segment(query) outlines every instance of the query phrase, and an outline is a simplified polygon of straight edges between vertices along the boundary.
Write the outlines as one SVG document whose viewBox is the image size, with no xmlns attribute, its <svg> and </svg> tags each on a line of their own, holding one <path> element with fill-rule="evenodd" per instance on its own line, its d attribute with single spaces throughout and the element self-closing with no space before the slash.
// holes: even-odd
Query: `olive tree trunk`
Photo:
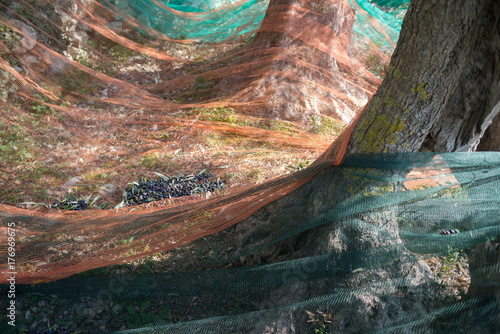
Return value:
<svg viewBox="0 0 500 334">
<path fill-rule="evenodd" d="M 500 151 L 500 113 L 497 112 L 497 114 L 493 120 L 493 122 L 488 128 L 478 147 L 478 151 Z"/>
<path fill-rule="evenodd" d="M 402 31 L 385 79 L 368 105 L 365 112 L 355 127 L 348 146 L 348 153 L 369 153 L 414 152 L 421 150 L 442 151 L 468 151 L 475 150 L 481 138 L 500 110 L 500 33 L 499 29 L 500 1 L 478 0 L 413 0 L 410 5 L 402 27 Z M 245 264 L 252 265 L 318 255 L 401 245 L 395 209 L 389 207 L 374 214 L 358 214 L 346 219 L 338 219 L 295 235 L 241 259 Z M 355 182 L 341 170 L 334 168 L 322 172 L 293 193 L 263 208 L 237 226 L 241 239 L 240 249 L 248 249 L 252 241 L 264 236 L 263 244 L 282 236 L 283 231 L 292 231 L 330 208 L 340 204 L 349 196 L 376 192 L 382 189 L 373 189 L 369 182 Z M 412 277 L 413 297 L 399 300 L 401 315 L 416 317 L 426 309 L 425 299 L 432 295 L 432 275 L 426 265 L 417 260 L 388 266 L 379 271 L 363 273 L 355 280 L 346 279 L 342 284 L 349 287 L 383 281 L 391 277 Z M 381 313 L 374 317 L 370 316 L 370 307 L 364 298 L 354 300 L 357 310 L 345 310 L 343 318 L 359 332 L 380 328 L 391 315 Z M 313 298 L 315 289 L 305 283 L 275 291 L 268 300 L 280 301 L 295 298 Z M 377 301 L 377 291 L 366 294 Z M 335 284 L 325 284 L 324 289 L 335 289 Z M 302 268 L 296 268 L 299 276 Z"/>
<path fill-rule="evenodd" d="M 462 151 L 474 151 L 488 127 L 493 121 L 499 122 L 499 117 L 494 118 L 500 111 L 500 17 L 500 2 L 487 0 L 475 1 L 464 0 L 456 1 L 441 0 L 437 1 L 412 0 L 404 22 L 398 44 L 390 63 L 386 77 L 369 104 L 365 115 L 358 124 L 350 143 L 349 152 L 396 152 L 429 151 L 441 152 Z"/>
<path fill-rule="evenodd" d="M 367 69 L 360 60 L 361 56 L 357 48 L 352 46 L 355 15 L 347 0 L 313 1 L 287 0 L 270 0 L 266 15 L 260 28 L 253 39 L 246 46 L 235 67 L 245 69 L 240 73 L 235 73 L 223 79 L 214 89 L 219 94 L 238 85 L 240 90 L 234 98 L 239 102 L 259 101 L 262 113 L 265 117 L 309 123 L 312 116 L 325 115 L 347 123 L 354 115 L 371 97 L 380 83 L 380 79 Z M 378 51 L 371 56 L 372 62 L 383 63 L 387 56 Z"/>
<path fill-rule="evenodd" d="M 482 136 L 500 109 L 500 1 L 444 0 L 435 1 L 425 0 L 413 0 L 410 5 L 404 20 L 399 41 L 391 61 L 387 75 L 355 127 L 348 145 L 348 153 L 371 153 L 416 152 L 423 149 L 433 149 L 441 151 L 464 151 L 475 150 Z M 296 191 L 263 209 L 270 213 L 263 215 L 267 223 L 283 218 L 291 224 L 309 219 L 325 208 L 346 196 L 341 193 L 346 187 L 355 186 L 361 191 L 364 185 L 350 185 L 348 180 L 340 176 L 336 168 L 321 173 Z M 306 241 L 294 246 L 294 253 L 303 255 L 323 253 L 339 246 L 330 242 L 338 226 L 323 226 L 310 231 Z M 284 249 L 276 249 L 274 253 L 287 253 Z M 257 214 L 250 218 L 262 221 Z M 267 226 L 263 221 L 259 228 Z"/>
</svg>

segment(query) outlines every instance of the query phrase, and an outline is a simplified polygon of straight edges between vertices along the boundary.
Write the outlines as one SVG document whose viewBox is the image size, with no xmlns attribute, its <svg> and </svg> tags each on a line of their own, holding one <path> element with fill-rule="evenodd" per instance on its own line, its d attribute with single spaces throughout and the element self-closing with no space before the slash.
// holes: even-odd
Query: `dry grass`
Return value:
<svg viewBox="0 0 500 334">
<path fill-rule="evenodd" d="M 11 110 L 0 111 L 0 121 L 17 122 L 21 127 L 11 129 L 17 136 L 14 141 L 10 140 L 5 148 L 17 154 L 15 159 L 0 159 L 0 180 L 5 184 L 0 194 L 0 203 L 32 209 L 36 205 L 20 203 L 45 203 L 34 210 L 43 210 L 56 200 L 62 199 L 68 193 L 84 198 L 90 195 L 96 196 L 100 187 L 109 183 L 115 185 L 117 191 L 109 196 L 102 196 L 96 204 L 118 204 L 128 183 L 142 178 L 156 178 L 154 171 L 169 176 L 193 174 L 205 169 L 225 180 L 227 186 L 233 188 L 259 183 L 290 172 L 315 160 L 328 146 L 335 137 L 313 133 L 299 124 L 259 118 L 243 115 L 238 109 L 228 112 L 228 108 L 199 110 L 195 109 L 182 109 L 166 112 L 159 110 L 149 110 L 140 106 L 134 108 L 84 99 L 76 103 L 68 104 L 64 111 L 45 108 L 43 104 L 37 107 L 38 113 L 34 115 L 30 101 L 16 105 L 17 115 Z M 117 55 L 122 59 L 113 70 L 115 77 L 141 87 L 158 81 L 158 76 L 165 80 L 179 75 L 187 67 L 180 64 L 171 64 L 142 55 L 127 58 Z M 96 86 L 92 95 L 99 96 L 119 97 L 120 92 L 112 87 Z M 197 55 L 192 47 L 171 45 L 171 51 Z M 99 68 L 98 57 L 91 57 L 86 60 L 88 66 Z M 67 181 L 79 176 L 80 182 L 68 186 Z M 221 44 L 220 49 L 212 52 L 225 52 L 228 47 Z M 203 66 L 206 53 L 200 60 L 199 67 Z M 21 117 L 27 116 L 24 121 L 18 122 Z"/>
</svg>

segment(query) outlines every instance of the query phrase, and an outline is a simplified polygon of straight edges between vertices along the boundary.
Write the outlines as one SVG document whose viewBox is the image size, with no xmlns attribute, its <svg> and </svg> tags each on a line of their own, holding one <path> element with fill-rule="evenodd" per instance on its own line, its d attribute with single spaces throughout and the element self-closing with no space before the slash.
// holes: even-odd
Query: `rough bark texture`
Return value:
<svg viewBox="0 0 500 334">
<path fill-rule="evenodd" d="M 368 105 L 366 113 L 355 130 L 349 146 L 349 152 L 410 152 L 420 150 L 441 152 L 446 151 L 473 151 L 499 109 L 494 107 L 500 100 L 500 2 L 487 0 L 475 1 L 422 1 L 412 1 L 406 16 L 398 44 L 391 61 L 386 78 Z"/>
<path fill-rule="evenodd" d="M 495 299 L 498 306 L 500 306 L 500 287 L 498 283 L 500 282 L 500 270 L 495 270 L 500 264 L 500 244 L 496 243 L 497 244 L 492 243 L 488 240 L 485 244 L 480 245 L 472 251 L 469 260 L 469 267 L 471 278 L 471 282 L 469 287 L 468 294 L 471 298 L 478 298 L 487 301 L 490 299 Z M 495 326 L 496 330 L 495 333 L 500 332 L 500 313 L 496 316 Z"/>
<path fill-rule="evenodd" d="M 354 130 L 347 153 L 405 152 L 419 151 L 425 138 L 445 119 L 450 119 L 446 114 L 448 110 L 454 110 L 454 101 L 464 101 L 464 97 L 459 98 L 463 93 L 464 77 L 477 78 L 489 77 L 486 84 L 482 84 L 480 91 L 489 96 L 484 102 L 482 111 L 472 112 L 470 103 L 466 109 L 462 104 L 461 123 L 455 119 L 454 127 L 456 136 L 447 142 L 453 142 L 453 149 L 473 148 L 482 125 L 490 122 L 499 107 L 494 107 L 498 102 L 500 90 L 495 91 L 500 63 L 497 67 L 498 55 L 492 57 L 485 45 L 493 48 L 492 41 L 499 41 L 498 21 L 500 16 L 500 1 L 467 1 L 453 2 L 446 0 L 435 1 L 417 0 L 411 3 L 403 24 L 400 38 L 391 63 L 387 77 L 369 104 L 365 113 Z M 288 228 L 313 217 L 327 207 L 339 202 L 345 196 L 343 192 L 350 186 L 349 180 L 342 177 L 335 168 L 320 174 L 307 184 L 283 199 L 270 205 L 264 218 L 253 215 L 250 220 L 259 222 L 252 224 L 260 230 L 270 229 L 266 234 L 271 234 L 277 220 L 289 222 Z M 335 226 L 323 226 L 310 231 L 307 236 L 301 235 L 285 242 L 275 249 L 254 256 L 254 261 L 272 261 L 273 254 L 288 253 L 283 247 L 293 248 L 296 255 L 318 254 L 339 249 L 339 243 L 333 242 L 341 232 L 337 223 Z M 481 70 L 481 74 L 471 75 L 471 66 Z M 359 192 L 366 191 L 366 185 L 357 185 Z M 484 63 L 470 62 L 471 58 L 483 59 Z M 303 239 L 298 245 L 296 239 Z M 476 98 L 482 98 L 478 92 Z"/>
<path fill-rule="evenodd" d="M 471 282 L 468 293 L 473 297 L 487 297 L 494 295 L 500 306 L 500 287 L 497 282 L 500 282 L 500 272 L 491 269 L 494 267 L 500 265 L 500 244 L 494 244 L 489 241 L 479 246 L 471 252 L 470 259 L 469 258 L 470 268 Z"/>
<path fill-rule="evenodd" d="M 492 124 L 488 128 L 485 133 L 484 137 L 482 138 L 478 148 L 479 151 L 500 151 L 500 113 L 492 120 Z M 496 106 L 500 109 L 499 105 Z"/>
<path fill-rule="evenodd" d="M 265 116 L 308 123 L 311 115 L 322 114 L 347 122 L 351 119 L 358 109 L 364 105 L 381 81 L 359 62 L 360 55 L 357 49 L 351 45 L 353 39 L 352 30 L 355 20 L 355 14 L 346 0 L 317 1 L 283 0 L 271 0 L 260 29 L 252 41 L 247 45 L 242 57 L 238 60 L 238 64 L 245 66 L 245 72 L 224 79 L 213 89 L 222 95 L 224 89 L 231 89 L 240 84 L 242 88 L 236 97 L 239 102 L 261 101 L 262 111 Z"/>
<path fill-rule="evenodd" d="M 500 1 L 483 1 L 416 0 L 411 3 L 403 24 L 401 35 L 386 78 L 371 101 L 354 131 L 349 144 L 348 153 L 399 152 L 419 151 L 427 138 L 425 149 L 443 151 L 474 150 L 480 138 L 498 110 L 500 65 L 498 56 Z M 339 219 L 284 240 L 264 250 L 245 257 L 242 262 L 250 265 L 280 261 L 292 258 L 366 249 L 366 247 L 389 247 L 400 244 L 395 210 L 389 210 L 369 215 L 359 214 L 349 220 Z M 241 237 L 240 251 L 256 239 L 273 240 L 285 230 L 292 230 L 316 216 L 321 212 L 341 203 L 348 197 L 347 190 L 350 186 L 350 196 L 381 191 L 365 184 L 351 180 L 338 169 L 333 168 L 323 172 L 293 193 L 266 207 L 239 224 L 238 229 Z M 381 300 L 377 291 L 367 292 L 366 297 L 382 308 L 396 304 L 401 306 L 396 312 L 400 317 L 415 317 L 428 311 L 427 298 L 432 297 L 432 276 L 427 266 L 419 261 L 408 261 L 404 267 L 395 263 L 386 266 L 377 273 L 362 275 L 358 281 L 346 280 L 341 283 L 348 287 L 381 282 L 388 277 L 406 277 L 414 281 L 403 299 L 410 303 L 402 305 L 401 299 Z M 340 332 L 349 332 L 354 323 L 358 332 L 382 327 L 390 322 L 383 313 L 369 317 L 371 305 L 361 297 L 356 297 L 357 309 L 345 311 L 346 326 Z M 311 285 L 304 284 L 294 288 L 278 289 L 269 300 L 280 300 L 287 297 L 313 298 Z M 323 288 L 332 289 L 336 287 L 327 282 Z M 367 224 L 375 228 L 367 230 Z"/>
</svg>

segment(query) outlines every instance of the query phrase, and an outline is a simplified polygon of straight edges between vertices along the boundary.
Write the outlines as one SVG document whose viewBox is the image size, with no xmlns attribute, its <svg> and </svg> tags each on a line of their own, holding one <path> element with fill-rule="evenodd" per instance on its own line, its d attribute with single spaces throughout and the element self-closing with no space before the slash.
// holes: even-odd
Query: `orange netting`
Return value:
<svg viewBox="0 0 500 334">
<path fill-rule="evenodd" d="M 154 154 L 164 149 L 177 151 L 186 135 L 195 132 L 201 137 L 217 134 L 237 142 L 269 143 L 284 150 L 324 153 L 308 168 L 258 184 L 231 188 L 223 194 L 207 199 L 165 200 L 158 203 L 131 208 L 70 212 L 24 209 L 10 205 L 0 205 L 2 235 L 9 235 L 8 223 L 15 222 L 17 283 L 29 283 L 51 281 L 94 268 L 126 262 L 160 252 L 165 252 L 231 226 L 267 204 L 297 189 L 320 171 L 342 162 L 350 134 L 365 105 L 380 83 L 380 78 L 372 72 L 375 67 L 386 66 L 389 58 L 373 44 L 361 52 L 357 48 L 352 30 L 355 15 L 347 0 L 299 1 L 271 1 L 261 27 L 254 33 L 245 33 L 217 43 L 173 39 L 149 27 L 111 3 L 104 5 L 95 1 L 23 1 L 14 9 L 0 2 L 0 26 L 4 35 L 0 42 L 0 77 L 2 89 L 0 119 L 2 141 L 18 133 L 36 134 L 42 140 L 29 146 L 31 152 L 24 153 L 23 161 L 45 156 L 65 147 L 53 141 L 62 136 L 73 146 L 113 148 L 113 153 L 124 159 Z M 103 171 L 123 172 L 125 169 L 106 167 L 96 150 L 79 150 L 67 168 L 81 169 L 99 167 Z M 351 121 L 351 126 L 331 145 L 331 138 L 309 131 L 308 124 L 318 118 L 325 124 L 335 124 L 339 130 Z M 176 128 L 175 145 L 158 137 L 158 128 Z M 235 108 L 229 121 L 220 116 L 201 114 L 204 110 L 222 110 L 216 108 Z M 278 119 L 286 126 L 295 126 L 293 131 L 278 131 L 268 124 Z M 8 250 L 7 238 L 1 237 L 0 256 L 6 259 Z M 8 171 L 14 169 L 5 158 L 0 167 Z M 197 13 L 173 12 L 181 16 L 197 18 Z M 132 145 L 139 140 L 144 144 L 141 148 Z M 15 154 L 20 155 L 23 150 L 16 146 Z M 2 280 L 8 275 L 3 265 Z M 115 20 L 119 10 L 122 20 Z M 137 132 L 138 127 L 151 130 Z M 240 1 L 228 6 L 239 6 Z"/>
</svg>

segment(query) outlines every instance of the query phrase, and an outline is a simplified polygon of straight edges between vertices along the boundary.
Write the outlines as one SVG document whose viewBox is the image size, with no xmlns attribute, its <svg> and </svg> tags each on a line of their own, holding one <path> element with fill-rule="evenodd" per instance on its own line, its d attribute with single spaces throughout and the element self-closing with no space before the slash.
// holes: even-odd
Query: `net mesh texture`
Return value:
<svg viewBox="0 0 500 334">
<path fill-rule="evenodd" d="M 382 79 L 395 46 L 408 3 L 400 1 L 333 0 L 329 1 L 91 1 L 26 1 L 0 1 L 0 118 L 2 201 L 0 205 L 2 309 L 8 308 L 9 277 L 15 276 L 16 327 L 2 320 L 4 331 L 27 332 L 220 333 L 352 333 L 371 332 L 450 333 L 498 330 L 500 297 L 499 210 L 500 155 L 496 152 L 345 155 L 350 134 Z M 207 168 L 227 183 L 220 191 L 125 206 L 121 194 L 136 179 L 196 173 Z M 95 208 L 79 211 L 55 209 L 49 202 L 68 193 L 88 197 Z"/>
</svg>

